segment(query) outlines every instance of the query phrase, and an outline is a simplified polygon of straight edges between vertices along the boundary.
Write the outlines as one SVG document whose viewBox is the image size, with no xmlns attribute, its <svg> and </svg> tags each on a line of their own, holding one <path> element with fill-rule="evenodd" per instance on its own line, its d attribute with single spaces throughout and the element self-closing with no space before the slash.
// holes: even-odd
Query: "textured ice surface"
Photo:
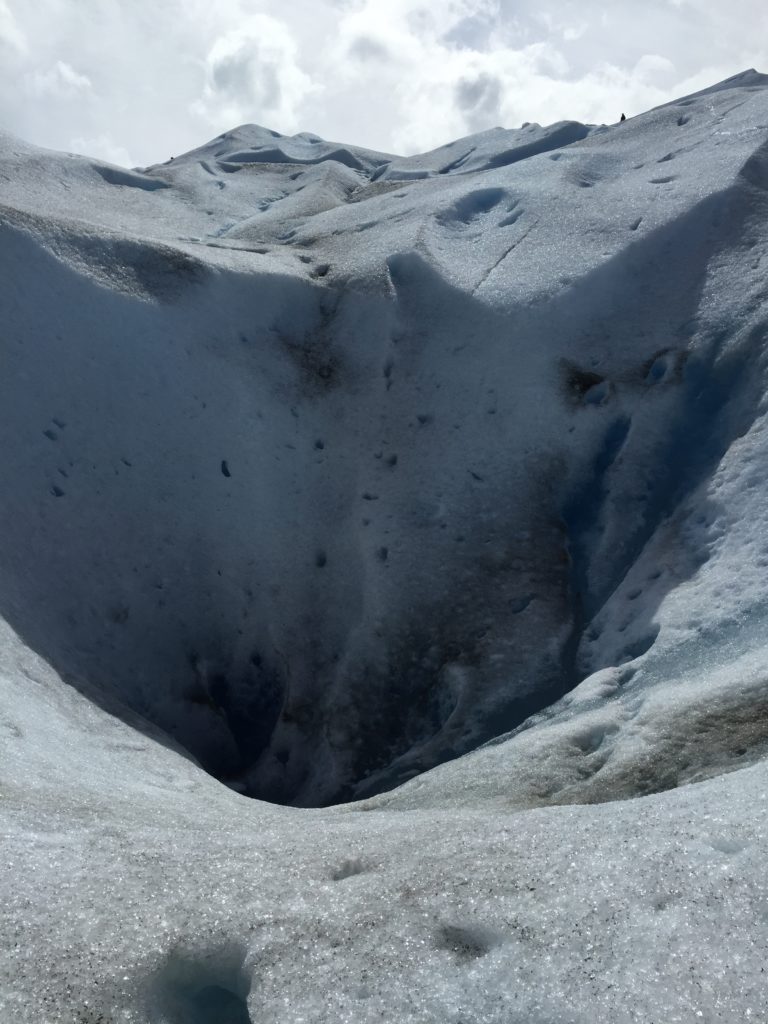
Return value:
<svg viewBox="0 0 768 1024">
<path fill-rule="evenodd" d="M 764 867 L 768 714 L 765 364 L 768 183 L 768 94 L 765 77 L 750 72 L 617 126 L 498 129 L 407 159 L 245 125 L 162 165 L 130 171 L 0 136 L 0 430 L 0 608 L 2 632 L 0 1018 L 16 1022 L 231 1024 L 262 1021 L 609 1022 L 766 1020 L 768 908 Z M 326 810 L 275 807 L 236 792 L 305 806 L 365 798 Z"/>
<path fill-rule="evenodd" d="M 515 813 L 498 808 L 363 812 L 354 805 L 319 811 L 278 808 L 241 797 L 200 772 L 188 760 L 95 708 L 10 637 L 3 636 L 3 867 L 0 1007 L 5 1021 L 132 1022 L 139 1024 L 232 1024 L 269 1021 L 539 1022 L 543 1024 L 765 1020 L 768 889 L 765 872 L 767 783 L 765 763 L 656 796 L 589 807 L 556 807 Z"/>
</svg>

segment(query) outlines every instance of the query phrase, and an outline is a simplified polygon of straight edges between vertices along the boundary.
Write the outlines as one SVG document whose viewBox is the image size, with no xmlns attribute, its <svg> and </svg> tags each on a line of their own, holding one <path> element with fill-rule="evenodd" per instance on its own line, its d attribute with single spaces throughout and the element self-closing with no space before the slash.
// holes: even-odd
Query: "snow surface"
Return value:
<svg viewBox="0 0 768 1024">
<path fill-rule="evenodd" d="M 167 163 L 133 171 L 0 137 L 1 478 L 0 543 L 0 821 L 0 1021 L 189 1024 L 346 1021 L 537 1024 L 768 1020 L 766 830 L 768 723 L 768 438 L 765 419 L 768 234 L 768 77 L 751 72 L 618 125 L 500 128 L 409 159 L 246 125 Z"/>
</svg>

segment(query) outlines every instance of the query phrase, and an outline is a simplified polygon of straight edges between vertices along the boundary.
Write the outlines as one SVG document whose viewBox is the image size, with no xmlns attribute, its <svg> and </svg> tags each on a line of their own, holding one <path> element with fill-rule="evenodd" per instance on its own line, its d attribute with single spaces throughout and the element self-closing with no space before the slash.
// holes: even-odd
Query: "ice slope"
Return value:
<svg viewBox="0 0 768 1024">
<path fill-rule="evenodd" d="M 405 158 L 393 158 L 375 169 L 372 180 L 393 181 L 417 180 L 440 175 L 481 171 L 503 167 L 542 153 L 556 150 L 587 137 L 594 128 L 576 122 L 561 122 L 545 127 L 528 123 L 518 130 L 495 128 L 450 143 L 428 153 Z"/>
<path fill-rule="evenodd" d="M 766 596 L 765 346 L 768 173 L 768 77 L 749 73 L 616 126 L 498 129 L 407 160 L 246 125 L 168 163 L 133 171 L 33 147 L 7 135 L 0 138 L 0 480 L 0 592 L 2 684 L 0 795 L 5 876 L 0 885 L 0 1020 L 204 1024 L 339 1020 L 580 1022 L 765 1020 Z M 233 792 L 310 806 L 357 798 L 365 802 L 318 810 L 273 807 Z"/>
<path fill-rule="evenodd" d="M 765 871 L 767 788 L 766 763 L 656 796 L 592 807 L 557 807 L 521 812 L 470 810 L 365 813 L 355 804 L 317 811 L 275 807 L 233 793 L 193 767 L 189 760 L 101 711 L 59 680 L 48 666 L 4 631 L 0 645 L 2 700 L 2 880 L 0 911 L 0 1017 L 15 1024 L 240 1024 L 398 1021 L 419 1024 L 602 1024 L 765 1021 L 768 890 Z"/>
<path fill-rule="evenodd" d="M 623 722 L 648 688 L 697 659 L 723 657 L 727 630 L 760 644 L 762 595 L 761 558 L 760 489 L 742 486 L 761 445 L 765 315 L 766 92 L 764 77 L 751 74 L 616 126 L 568 131 L 572 144 L 553 149 L 563 128 L 484 133 L 474 144 L 480 164 L 406 183 L 370 179 L 404 163 L 376 154 L 245 126 L 163 166 L 130 172 L 78 157 L 45 153 L 10 138 L 4 141 L 2 279 L 5 342 L 0 469 L 8 482 L 2 510 L 0 607 L 14 628 L 70 680 L 121 701 L 173 735 L 212 772 L 269 799 L 314 805 L 377 792 L 520 725 L 593 672 L 623 665 L 615 722 Z M 607 751 L 628 732 L 607 727 Z M 433 153 L 420 165 L 446 169 Z M 516 151 L 543 150 L 510 164 Z"/>
</svg>

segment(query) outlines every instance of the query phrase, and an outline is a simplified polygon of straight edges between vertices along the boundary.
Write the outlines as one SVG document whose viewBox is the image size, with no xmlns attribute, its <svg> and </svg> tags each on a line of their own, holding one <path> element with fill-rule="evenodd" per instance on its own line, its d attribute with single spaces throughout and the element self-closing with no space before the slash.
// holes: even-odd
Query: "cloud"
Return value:
<svg viewBox="0 0 768 1024">
<path fill-rule="evenodd" d="M 21 55 L 26 53 L 28 48 L 26 39 L 13 14 L 5 0 L 0 0 L 0 52 L 4 50 L 13 54 Z"/>
<path fill-rule="evenodd" d="M 485 71 L 473 77 L 461 79 L 455 87 L 455 96 L 458 107 L 461 111 L 470 130 L 476 131 L 488 126 L 490 123 L 495 124 L 499 117 L 503 84 L 500 78 Z"/>
<path fill-rule="evenodd" d="M 614 120 L 622 110 L 630 115 L 753 66 L 768 70 L 768 5 L 762 0 L 730 0 L 726 6 L 707 0 L 647 0 L 640 9 L 633 0 L 550 0 L 544 9 L 537 0 L 294 0 L 162 0 L 105 0 L 85 5 L 66 0 L 0 0 L 0 125 L 38 144 L 65 149 L 90 140 L 101 155 L 152 163 L 187 150 L 240 123 L 253 120 L 283 132 L 309 130 L 329 138 L 388 151 L 419 151 L 497 124 L 513 127 L 527 120 L 547 123 L 566 118 L 597 122 Z"/>
<path fill-rule="evenodd" d="M 348 54 L 362 62 L 371 61 L 379 61 L 384 62 L 392 60 L 393 55 L 382 42 L 364 35 L 359 35 L 352 39 L 348 46 Z"/>
<path fill-rule="evenodd" d="M 463 17 L 456 22 L 442 37 L 442 42 L 445 46 L 484 52 L 490 48 L 494 26 L 494 19 L 490 12 L 486 11 Z"/>
<path fill-rule="evenodd" d="M 296 129 L 299 105 L 315 87 L 307 74 L 299 68 L 296 43 L 287 28 L 276 19 L 265 15 L 254 15 L 244 24 L 219 36 L 212 45 L 204 61 L 205 79 L 202 98 L 193 102 L 192 110 L 201 114 L 213 125 L 231 125 L 245 121 L 257 121 L 263 124 L 279 123 L 285 130 Z"/>
<path fill-rule="evenodd" d="M 70 98 L 91 90 L 92 84 L 88 77 L 77 72 L 66 62 L 57 60 L 51 67 L 44 71 L 34 71 L 25 77 L 25 83 L 28 90 L 33 97 L 45 97 Z"/>
</svg>

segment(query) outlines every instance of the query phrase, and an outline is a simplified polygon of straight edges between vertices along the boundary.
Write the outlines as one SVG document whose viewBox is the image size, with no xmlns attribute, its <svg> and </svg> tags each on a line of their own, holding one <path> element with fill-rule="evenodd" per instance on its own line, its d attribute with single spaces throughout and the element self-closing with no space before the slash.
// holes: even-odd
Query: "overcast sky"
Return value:
<svg viewBox="0 0 768 1024">
<path fill-rule="evenodd" d="M 0 126 L 40 145 L 84 153 L 129 166 L 154 163 L 183 152 L 240 123 L 255 122 L 288 134 L 306 130 L 336 140 L 399 153 L 424 151 L 455 138 L 496 125 L 516 127 L 525 120 L 546 123 L 565 118 L 607 123 L 716 82 L 750 66 L 768 72 L 768 0 L 361 0 L 0 0 Z"/>
</svg>

